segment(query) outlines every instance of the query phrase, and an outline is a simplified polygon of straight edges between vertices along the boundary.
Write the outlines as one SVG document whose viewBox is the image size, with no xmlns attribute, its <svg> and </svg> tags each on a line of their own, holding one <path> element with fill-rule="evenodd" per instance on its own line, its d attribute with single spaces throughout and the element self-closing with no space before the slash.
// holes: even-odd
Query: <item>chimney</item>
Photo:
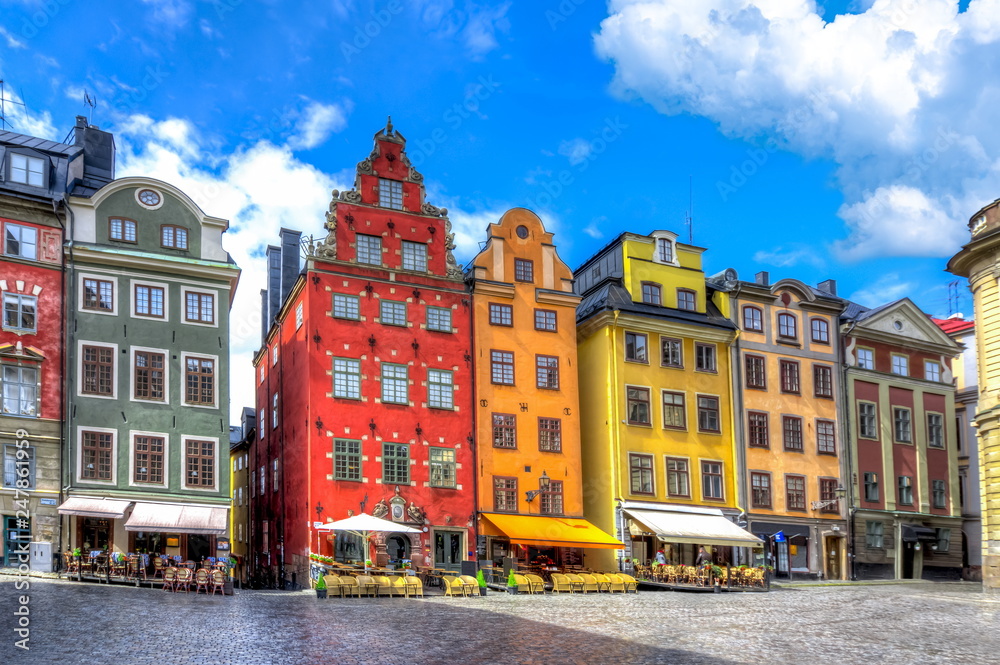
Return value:
<svg viewBox="0 0 1000 665">
<path fill-rule="evenodd" d="M 300 271 L 300 246 L 301 232 L 283 228 L 280 230 L 281 246 L 280 304 L 284 303 L 297 279 Z"/>
<path fill-rule="evenodd" d="M 770 286 L 769 279 L 769 273 L 765 271 L 763 271 L 756 273 L 755 278 L 756 284 L 767 287 Z"/>
<path fill-rule="evenodd" d="M 269 328 L 268 314 L 269 312 L 269 303 L 268 290 L 263 288 L 260 292 L 261 300 L 261 343 L 262 347 L 265 342 Z"/>
<path fill-rule="evenodd" d="M 837 295 L 837 287 L 836 280 L 828 279 L 818 284 L 817 288 L 821 291 L 828 293 L 835 296 Z"/>
<path fill-rule="evenodd" d="M 249 432 L 252 429 L 256 426 L 256 416 L 254 409 L 245 407 L 242 412 L 242 431 L 244 440 L 246 439 Z"/>
<path fill-rule="evenodd" d="M 280 247 L 274 246 L 268 246 L 266 251 L 267 263 L 267 292 L 268 292 L 266 316 L 265 332 L 270 329 L 281 306 L 281 251 Z"/>
<path fill-rule="evenodd" d="M 109 183 L 115 178 L 116 147 L 113 134 L 99 129 L 97 126 L 89 125 L 86 116 L 76 116 L 76 123 L 74 129 L 74 145 L 83 147 L 84 169 L 84 180 L 90 181 L 98 186 Z"/>
</svg>

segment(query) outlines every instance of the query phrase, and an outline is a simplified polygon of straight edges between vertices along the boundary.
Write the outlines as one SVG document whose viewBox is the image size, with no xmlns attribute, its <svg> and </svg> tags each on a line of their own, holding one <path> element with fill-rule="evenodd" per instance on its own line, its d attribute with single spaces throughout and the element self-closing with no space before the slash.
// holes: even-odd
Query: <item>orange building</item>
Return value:
<svg viewBox="0 0 1000 665">
<path fill-rule="evenodd" d="M 516 557 L 522 567 L 541 560 L 563 565 L 583 565 L 586 548 L 621 548 L 621 543 L 582 519 L 583 511 L 575 309 L 580 299 L 573 291 L 573 274 L 557 254 L 551 233 L 546 232 L 540 219 L 527 209 L 515 208 L 504 214 L 499 223 L 489 225 L 486 245 L 473 261 L 467 277 L 472 293 L 476 405 L 478 493 L 480 512 L 480 557 L 500 562 L 506 556 Z"/>
</svg>

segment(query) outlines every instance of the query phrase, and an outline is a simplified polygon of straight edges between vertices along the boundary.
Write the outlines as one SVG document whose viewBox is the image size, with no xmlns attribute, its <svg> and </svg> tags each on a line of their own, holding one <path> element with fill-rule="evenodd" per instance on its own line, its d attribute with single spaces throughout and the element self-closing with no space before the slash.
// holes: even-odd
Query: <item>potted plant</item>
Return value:
<svg viewBox="0 0 1000 665">
<path fill-rule="evenodd" d="M 317 580 L 314 588 L 316 592 L 318 599 L 326 599 L 328 591 L 324 576 L 320 575 Z"/>
<path fill-rule="evenodd" d="M 478 584 L 480 596 L 487 596 L 487 585 L 482 569 L 479 569 L 477 572 L 476 579 Z"/>
<path fill-rule="evenodd" d="M 511 569 L 508 578 L 507 583 L 508 593 L 515 595 L 518 593 L 518 588 L 513 569 Z"/>
<path fill-rule="evenodd" d="M 373 564 L 371 560 L 366 559 L 365 562 L 365 566 L 366 572 L 373 567 Z"/>
</svg>

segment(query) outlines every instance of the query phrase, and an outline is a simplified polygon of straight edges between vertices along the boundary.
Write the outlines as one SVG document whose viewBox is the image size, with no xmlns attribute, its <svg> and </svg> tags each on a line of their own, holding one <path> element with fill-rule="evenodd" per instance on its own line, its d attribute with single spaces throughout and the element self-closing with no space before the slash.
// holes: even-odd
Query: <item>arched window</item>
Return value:
<svg viewBox="0 0 1000 665">
<path fill-rule="evenodd" d="M 817 318 L 813 318 L 811 321 L 811 338 L 813 342 L 825 344 L 829 344 L 829 324 L 825 319 Z"/>
<path fill-rule="evenodd" d="M 762 322 L 763 318 L 762 310 L 756 306 L 743 306 L 743 326 L 744 330 L 762 332 L 763 328 Z"/>
<path fill-rule="evenodd" d="M 789 339 L 797 339 L 797 320 L 794 315 L 786 313 L 780 313 L 778 316 L 778 331 L 779 337 Z"/>
</svg>

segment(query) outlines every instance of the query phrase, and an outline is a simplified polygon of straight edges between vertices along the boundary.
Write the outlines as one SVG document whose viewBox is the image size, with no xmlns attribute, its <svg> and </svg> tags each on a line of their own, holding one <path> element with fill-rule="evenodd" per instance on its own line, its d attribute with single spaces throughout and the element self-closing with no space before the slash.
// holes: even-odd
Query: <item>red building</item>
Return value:
<svg viewBox="0 0 1000 665">
<path fill-rule="evenodd" d="M 408 163 L 404 139 L 390 124 L 376 135 L 371 156 L 359 163 L 353 190 L 333 193 L 322 242 L 301 242 L 298 232 L 282 230 L 281 246 L 268 249 L 268 289 L 262 295 L 264 345 L 254 361 L 257 386 L 258 437 L 251 449 L 250 564 L 259 584 L 304 583 L 311 552 L 345 561 L 372 559 L 377 565 L 410 560 L 456 571 L 474 549 L 473 398 L 470 301 L 452 253 L 452 234 L 446 211 L 426 203 L 422 176 Z M 316 526 L 363 512 L 419 529 L 419 534 L 381 533 L 365 553 L 359 537 L 316 530 Z M 306 255 L 304 271 L 298 270 L 301 247 Z"/>
</svg>

